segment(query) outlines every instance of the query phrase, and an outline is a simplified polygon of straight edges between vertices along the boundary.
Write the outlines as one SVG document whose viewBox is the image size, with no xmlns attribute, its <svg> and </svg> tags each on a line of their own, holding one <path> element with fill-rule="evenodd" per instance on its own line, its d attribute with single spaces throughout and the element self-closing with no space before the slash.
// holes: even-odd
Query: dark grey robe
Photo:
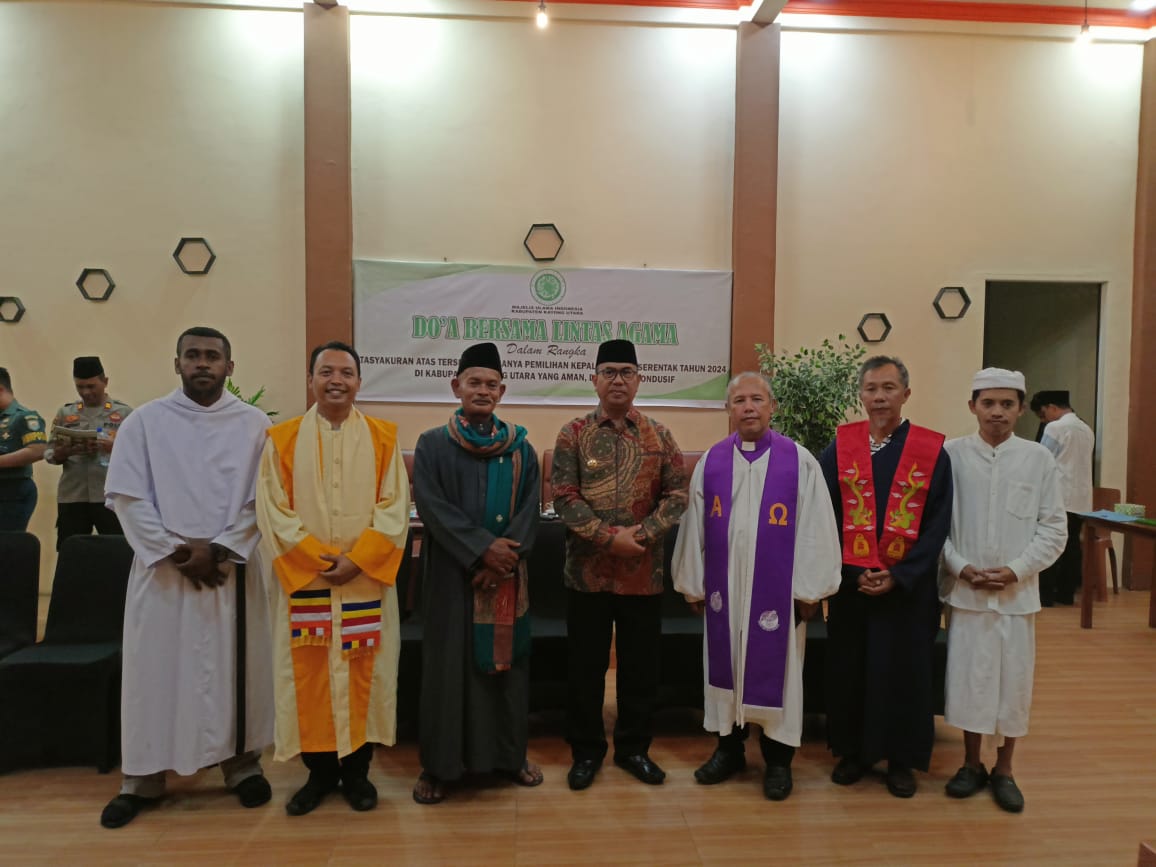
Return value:
<svg viewBox="0 0 1156 867">
<path fill-rule="evenodd" d="M 423 573 L 421 591 L 423 619 L 422 668 L 419 731 L 422 770 L 444 780 L 458 780 L 465 772 L 516 771 L 523 767 L 527 749 L 529 658 L 516 662 L 510 671 L 484 675 L 474 666 L 472 629 L 473 595 L 471 580 L 494 536 L 483 527 L 489 461 L 470 455 L 452 442 L 443 426 L 424 432 L 417 443 L 414 460 L 414 499 L 425 530 L 422 546 Z M 540 470 L 532 447 L 522 473 L 522 496 L 503 536 L 520 542 L 519 555 L 527 557 L 533 545 L 540 516 Z"/>
</svg>

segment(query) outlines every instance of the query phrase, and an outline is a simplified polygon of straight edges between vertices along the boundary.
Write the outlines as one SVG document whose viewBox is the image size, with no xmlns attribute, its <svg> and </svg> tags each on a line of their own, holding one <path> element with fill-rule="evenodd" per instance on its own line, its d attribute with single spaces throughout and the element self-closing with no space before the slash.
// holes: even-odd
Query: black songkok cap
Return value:
<svg viewBox="0 0 1156 867">
<path fill-rule="evenodd" d="M 1044 390 L 1036 393 L 1032 399 L 1032 404 L 1040 407 L 1048 405 L 1053 405 L 1063 407 L 1070 406 L 1070 392 L 1066 390 Z"/>
<path fill-rule="evenodd" d="M 605 362 L 630 364 L 636 366 L 638 365 L 635 347 L 631 340 L 617 339 L 604 342 L 599 346 L 595 366 L 599 366 Z"/>
<path fill-rule="evenodd" d="M 502 377 L 502 370 L 500 356 L 497 346 L 490 342 L 470 346 L 463 352 L 455 375 L 459 375 L 465 370 L 472 368 L 483 368 L 495 371 Z"/>
<path fill-rule="evenodd" d="M 84 356 L 75 358 L 73 364 L 73 377 L 76 379 L 86 379 L 103 376 L 105 372 L 99 356 Z"/>
</svg>

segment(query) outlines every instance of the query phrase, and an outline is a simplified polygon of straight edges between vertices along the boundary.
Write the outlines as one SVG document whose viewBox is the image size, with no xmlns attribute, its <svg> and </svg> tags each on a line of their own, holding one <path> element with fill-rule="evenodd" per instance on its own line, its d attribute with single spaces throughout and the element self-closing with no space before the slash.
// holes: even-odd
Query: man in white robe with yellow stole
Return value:
<svg viewBox="0 0 1156 867">
<path fill-rule="evenodd" d="M 803 702 L 802 670 L 806 632 L 805 623 L 796 623 L 795 602 L 810 607 L 839 588 L 842 556 L 830 499 L 818 462 L 805 448 L 769 429 L 774 403 L 770 383 L 759 373 L 741 373 L 728 387 L 727 407 L 736 433 L 713 446 L 696 465 L 672 563 L 675 588 L 707 618 L 704 633 L 704 728 L 718 733 L 718 745 L 712 757 L 694 773 L 700 784 L 721 783 L 745 767 L 744 746 L 749 722 L 761 725 L 760 743 L 766 765 L 763 783 L 766 798 L 783 801 L 792 791 L 791 760 L 801 741 Z"/>
<path fill-rule="evenodd" d="M 259 459 L 269 421 L 265 413 L 224 392 L 225 379 L 233 370 L 229 340 L 217 330 L 196 326 L 178 338 L 175 366 L 183 387 L 138 409 L 120 427 L 106 478 L 106 503 L 115 511 L 134 553 L 125 606 L 121 705 L 122 791 L 103 809 L 100 823 L 107 828 L 121 828 L 165 793 L 167 770 L 186 775 L 219 763 L 227 785 L 247 808 L 267 803 L 272 794 L 259 763 L 260 751 L 272 741 L 272 692 L 267 599 L 258 568 L 244 570 L 257 545 L 254 491 Z"/>
<path fill-rule="evenodd" d="M 377 791 L 367 777 L 375 743 L 395 743 L 397 676 L 400 635 L 395 583 L 408 531 L 409 511 L 408 482 L 394 424 L 361 414 L 353 404 L 361 383 L 359 358 L 353 347 L 334 341 L 313 350 L 308 380 L 316 403 L 305 415 L 272 427 L 262 458 L 257 496 L 258 520 L 272 567 L 274 678 L 276 697 L 275 759 L 288 760 L 300 753 L 310 773 L 307 783 L 287 802 L 286 811 L 295 816 L 310 813 L 338 786 L 354 811 L 370 810 L 377 805 Z"/>
</svg>

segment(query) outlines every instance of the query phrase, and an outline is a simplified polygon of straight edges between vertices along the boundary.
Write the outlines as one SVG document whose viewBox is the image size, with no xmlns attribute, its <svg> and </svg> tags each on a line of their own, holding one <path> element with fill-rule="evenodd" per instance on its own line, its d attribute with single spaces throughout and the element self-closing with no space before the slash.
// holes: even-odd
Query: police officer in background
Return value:
<svg viewBox="0 0 1156 867">
<path fill-rule="evenodd" d="M 6 368 L 0 366 L 0 531 L 25 531 L 37 503 L 37 490 L 32 477 L 32 464 L 43 458 L 46 446 L 45 426 L 42 418 L 36 411 L 26 408 L 16 401 L 9 373 Z"/>
<path fill-rule="evenodd" d="M 99 357 L 87 356 L 73 359 L 73 378 L 80 400 L 67 402 L 57 412 L 52 425 L 52 438 L 44 457 L 48 463 L 63 466 L 57 497 L 57 551 L 64 539 L 74 535 L 89 535 L 94 529 L 101 534 L 121 534 L 122 530 L 116 515 L 104 506 L 104 489 L 109 459 L 117 429 L 133 408 L 107 395 L 108 378 Z M 98 432 L 93 438 L 80 438 L 69 435 L 77 431 Z"/>
</svg>

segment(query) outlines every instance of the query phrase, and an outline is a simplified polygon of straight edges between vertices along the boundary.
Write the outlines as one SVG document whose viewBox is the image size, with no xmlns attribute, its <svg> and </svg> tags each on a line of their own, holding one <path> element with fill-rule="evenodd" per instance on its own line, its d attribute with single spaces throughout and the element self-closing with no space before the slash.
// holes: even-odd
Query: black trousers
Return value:
<svg viewBox="0 0 1156 867">
<path fill-rule="evenodd" d="M 0 483 L 0 531 L 10 531 L 25 532 L 36 506 L 38 497 L 36 485 L 32 479 L 2 479 Z"/>
<path fill-rule="evenodd" d="M 764 732 L 760 732 L 760 746 L 765 763 L 767 767 L 790 767 L 796 748 L 771 739 Z M 745 743 L 749 734 L 749 724 L 741 727 L 735 725 L 729 735 L 718 735 L 718 750 L 733 755 L 742 755 L 745 751 Z"/>
<path fill-rule="evenodd" d="M 106 508 L 103 502 L 97 503 L 87 502 L 83 503 L 58 503 L 57 532 L 57 551 L 65 538 L 76 535 L 90 535 L 94 530 L 101 535 L 123 535 L 123 530 L 117 517 L 111 509 Z"/>
<path fill-rule="evenodd" d="M 345 782 L 367 778 L 373 754 L 373 744 L 367 743 L 340 760 L 336 752 L 305 752 L 301 754 L 304 765 L 310 772 L 310 777 L 319 777 L 323 783 L 333 787 L 340 781 Z"/>
<path fill-rule="evenodd" d="M 1083 521 L 1077 514 L 1067 512 L 1068 536 L 1066 546 L 1057 561 L 1050 567 L 1040 573 L 1039 588 L 1041 603 L 1046 606 L 1056 603 L 1067 604 L 1074 604 L 1075 591 L 1082 584 L 1082 554 L 1081 537 Z"/>
<path fill-rule="evenodd" d="M 631 596 L 608 593 L 588 593 L 569 590 L 567 616 L 570 694 L 568 698 L 566 732 L 574 760 L 600 760 L 606 755 L 607 747 L 602 712 L 612 633 L 615 637 L 617 673 L 617 719 L 614 730 L 615 755 L 623 757 L 646 752 L 651 744 L 652 718 L 659 684 L 661 625 L 660 595 Z"/>
</svg>

